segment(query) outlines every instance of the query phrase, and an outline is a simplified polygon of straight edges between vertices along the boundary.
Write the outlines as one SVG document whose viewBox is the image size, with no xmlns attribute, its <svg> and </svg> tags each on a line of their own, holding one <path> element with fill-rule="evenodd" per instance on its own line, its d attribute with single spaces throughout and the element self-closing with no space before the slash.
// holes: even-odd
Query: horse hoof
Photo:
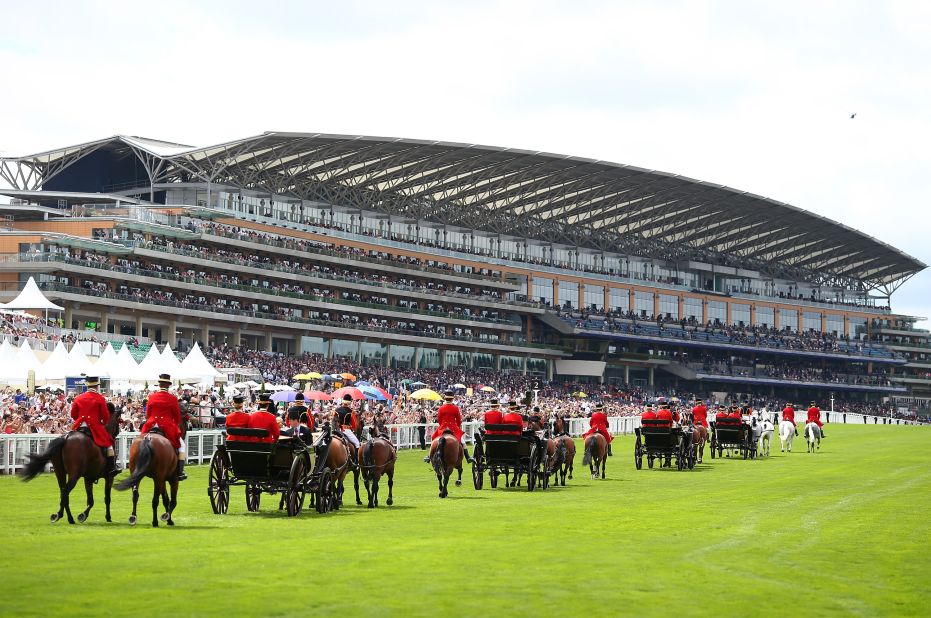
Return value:
<svg viewBox="0 0 931 618">
<path fill-rule="evenodd" d="M 170 517 L 169 513 L 165 512 L 167 513 L 163 513 L 160 518 L 162 520 L 161 521 L 165 522 L 169 521 L 169 517 Z"/>
<path fill-rule="evenodd" d="M 53 513 L 50 517 L 50 522 L 53 523 L 57 522 L 58 521 L 60 517 L 57 513 Z"/>
<path fill-rule="evenodd" d="M 131 515 L 128 520 L 128 522 L 129 524 L 134 526 L 137 522 L 137 518 L 135 515 Z"/>
<path fill-rule="evenodd" d="M 86 521 L 87 517 L 86 513 L 82 513 L 78 515 L 77 520 L 79 523 L 83 523 Z"/>
<path fill-rule="evenodd" d="M 107 516 L 106 517 L 106 521 L 107 523 L 111 523 L 112 521 L 111 517 L 109 515 Z"/>
<path fill-rule="evenodd" d="M 439 498 L 444 498 L 444 495 L 441 491 L 438 495 Z"/>
<path fill-rule="evenodd" d="M 169 519 L 167 522 L 167 525 L 169 526 L 173 526 L 176 524 L 172 521 L 174 520 Z"/>
<path fill-rule="evenodd" d="M 455 483 L 455 484 L 457 487 L 462 485 L 462 481 L 461 480 L 457 480 Z"/>
<path fill-rule="evenodd" d="M 152 527 L 159 527 L 159 525 L 158 521 L 153 521 L 152 523 Z"/>
<path fill-rule="evenodd" d="M 368 504 L 367 508 L 371 508 L 369 509 L 375 508 L 373 503 L 372 505 L 371 503 L 369 504 Z"/>
<path fill-rule="evenodd" d="M 360 500 L 357 500 L 356 504 L 359 506 L 360 506 L 364 503 Z"/>
<path fill-rule="evenodd" d="M 393 499 L 389 498 L 386 502 L 387 505 L 390 506 L 393 504 Z"/>
</svg>

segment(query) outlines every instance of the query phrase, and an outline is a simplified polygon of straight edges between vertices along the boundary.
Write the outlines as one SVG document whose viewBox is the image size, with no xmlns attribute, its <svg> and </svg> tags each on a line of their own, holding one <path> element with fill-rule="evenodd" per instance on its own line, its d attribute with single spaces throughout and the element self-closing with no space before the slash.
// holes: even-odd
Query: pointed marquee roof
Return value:
<svg viewBox="0 0 931 618">
<path fill-rule="evenodd" d="M 147 185 L 177 182 L 204 182 L 264 191 L 298 200 L 307 200 L 454 226 L 602 251 L 662 258 L 682 262 L 693 260 L 759 270 L 772 276 L 890 291 L 927 266 L 915 258 L 867 234 L 788 204 L 725 186 L 623 164 L 536 151 L 440 141 L 314 133 L 269 132 L 202 148 L 158 140 L 121 135 L 26 156 L 0 159 L 0 177 L 19 190 L 34 190 L 86 155 L 104 149 L 123 156 L 138 158 L 150 176 Z"/>
</svg>

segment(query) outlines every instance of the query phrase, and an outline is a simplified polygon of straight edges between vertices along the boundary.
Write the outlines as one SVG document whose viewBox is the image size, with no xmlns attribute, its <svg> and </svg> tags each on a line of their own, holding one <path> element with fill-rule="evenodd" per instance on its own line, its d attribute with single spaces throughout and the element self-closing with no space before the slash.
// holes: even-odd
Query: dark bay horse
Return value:
<svg viewBox="0 0 931 618">
<path fill-rule="evenodd" d="M 692 431 L 691 444 L 694 446 L 698 463 L 702 463 L 705 444 L 709 441 L 709 429 L 701 425 L 696 425 L 693 420 L 693 416 L 691 412 L 683 412 L 681 418 L 681 424 L 684 431 Z"/>
<path fill-rule="evenodd" d="M 69 496 L 79 479 L 83 477 L 87 496 L 87 508 L 78 515 L 77 521 L 83 523 L 94 505 L 93 484 L 100 478 L 105 478 L 105 493 L 106 521 L 111 522 L 110 506 L 113 477 L 105 474 L 107 467 L 106 459 L 100 449 L 86 432 L 76 430 L 53 440 L 44 453 L 29 455 L 29 460 L 21 474 L 25 482 L 37 476 L 49 462 L 54 468 L 60 491 L 60 503 L 58 512 L 51 515 L 50 519 L 54 524 L 66 512 L 69 524 L 76 523 L 71 513 Z M 106 403 L 111 416 L 105 428 L 113 439 L 119 434 L 119 417 L 112 403 Z"/>
<path fill-rule="evenodd" d="M 432 441 L 430 449 L 430 461 L 439 481 L 439 497 L 444 498 L 448 496 L 448 485 L 449 479 L 454 469 L 458 471 L 458 477 L 456 481 L 456 486 L 461 486 L 462 468 L 462 463 L 464 452 L 462 445 L 452 432 L 447 431 L 439 437 Z"/>
<path fill-rule="evenodd" d="M 374 508 L 378 506 L 378 499 L 379 483 L 382 475 L 386 475 L 388 479 L 388 493 L 387 505 L 391 506 L 393 502 L 393 479 L 396 456 L 395 451 L 382 424 L 376 422 L 369 439 L 361 444 L 359 451 L 359 464 L 361 473 L 368 496 L 368 508 Z"/>
<path fill-rule="evenodd" d="M 585 447 L 583 459 L 583 465 L 589 465 L 591 473 L 592 479 L 598 479 L 599 467 L 601 480 L 605 478 L 605 471 L 607 448 L 607 442 L 604 437 L 599 433 L 594 433 L 585 440 Z"/>
<path fill-rule="evenodd" d="M 172 514 L 177 504 L 178 480 L 178 460 L 176 451 L 171 442 L 156 429 L 134 439 L 130 449 L 129 469 L 132 475 L 118 484 L 117 489 L 121 491 L 132 488 L 133 504 L 132 514 L 129 519 L 130 524 L 135 525 L 137 518 L 137 506 L 139 495 L 139 484 L 144 477 L 153 478 L 153 491 L 152 508 L 153 514 L 152 527 L 159 527 L 158 508 L 159 498 L 162 498 L 165 511 L 161 519 L 170 526 L 174 525 Z M 170 498 L 165 484 L 171 484 Z"/>
<path fill-rule="evenodd" d="M 576 452 L 576 447 L 574 441 L 568 434 L 566 429 L 567 423 L 560 417 L 556 417 L 554 424 L 554 437 L 547 440 L 547 450 L 549 457 L 549 469 L 547 473 L 553 472 L 556 476 L 556 483 L 565 486 L 567 476 L 571 481 L 572 477 L 574 459 Z"/>
<path fill-rule="evenodd" d="M 345 478 L 350 468 L 350 463 L 355 453 L 355 447 L 346 439 L 332 432 L 323 453 L 319 456 L 317 465 L 319 471 L 321 463 L 329 469 L 333 479 L 335 502 L 332 509 L 336 510 L 343 505 L 343 501 Z M 362 502 L 359 493 L 358 468 L 354 472 L 354 483 L 356 495 L 356 503 L 361 506 Z"/>
</svg>

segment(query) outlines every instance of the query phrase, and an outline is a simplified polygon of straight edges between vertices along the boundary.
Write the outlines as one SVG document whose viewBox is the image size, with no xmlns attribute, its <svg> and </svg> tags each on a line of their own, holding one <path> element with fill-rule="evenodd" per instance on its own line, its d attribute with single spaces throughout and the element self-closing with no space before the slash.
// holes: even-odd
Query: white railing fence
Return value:
<svg viewBox="0 0 931 618">
<path fill-rule="evenodd" d="M 14 474 L 25 465 L 29 454 L 39 453 L 45 450 L 51 441 L 59 436 L 55 434 L 0 434 L 0 474 Z M 218 445 L 223 444 L 226 433 L 221 429 L 191 430 L 186 436 L 188 464 L 208 463 Z M 430 436 L 437 426 L 434 422 L 426 425 L 416 424 L 387 425 L 393 443 L 400 449 L 411 449 L 420 448 L 421 442 L 420 437 L 422 428 L 425 444 L 429 444 Z M 869 424 L 916 425 L 914 421 L 840 412 L 822 412 L 822 419 L 830 423 Z M 609 427 L 612 434 L 631 434 L 640 424 L 640 416 L 609 417 Z M 137 432 L 120 433 L 115 446 L 117 460 L 124 469 L 128 462 L 129 448 L 133 439 L 138 436 Z M 570 418 L 568 432 L 573 436 L 580 436 L 588 430 L 589 422 L 587 418 Z M 483 423 L 476 421 L 463 423 L 466 443 L 474 443 L 474 434 Z"/>
</svg>

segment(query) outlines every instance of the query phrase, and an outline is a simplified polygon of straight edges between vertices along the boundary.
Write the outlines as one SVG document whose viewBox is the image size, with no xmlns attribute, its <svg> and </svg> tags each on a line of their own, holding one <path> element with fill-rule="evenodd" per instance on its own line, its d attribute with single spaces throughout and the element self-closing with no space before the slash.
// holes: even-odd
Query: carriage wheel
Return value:
<svg viewBox="0 0 931 618">
<path fill-rule="evenodd" d="M 527 487 L 529 492 L 533 492 L 536 486 L 537 476 L 538 475 L 536 466 L 537 464 L 537 447 L 535 444 L 531 444 L 529 453 L 528 464 L 526 471 L 527 477 Z M 517 470 L 515 470 L 515 475 L 517 474 Z"/>
<path fill-rule="evenodd" d="M 230 492 L 229 485 L 229 475 L 225 459 L 225 451 L 218 449 L 211 458 L 208 483 L 208 494 L 214 514 L 226 514 L 228 509 Z"/>
<path fill-rule="evenodd" d="M 680 447 L 675 454 L 676 462 L 676 466 L 678 471 L 682 471 L 686 466 L 684 449 Z"/>
<path fill-rule="evenodd" d="M 690 470 L 694 468 L 697 462 L 697 447 L 693 445 L 692 450 L 691 448 L 691 453 L 688 459 L 688 466 Z"/>
<path fill-rule="evenodd" d="M 643 450 L 641 442 L 638 436 L 635 446 L 635 451 L 634 453 L 636 470 L 642 469 L 643 463 Z"/>
<path fill-rule="evenodd" d="M 257 512 L 259 509 L 261 498 L 261 491 L 257 484 L 250 482 L 246 484 L 245 491 L 246 505 L 248 512 Z"/>
<path fill-rule="evenodd" d="M 297 516 L 302 510 L 305 498 L 304 479 L 305 464 L 303 458 L 298 457 L 293 460 L 290 471 L 286 496 L 286 504 L 288 516 Z"/>
<path fill-rule="evenodd" d="M 710 453 L 712 459 L 715 459 L 715 454 L 717 449 L 716 442 L 715 438 L 713 436 L 710 443 L 711 445 Z"/>
<path fill-rule="evenodd" d="M 472 464 L 472 473 L 474 488 L 477 490 L 481 490 L 483 487 L 484 474 L 482 470 L 481 465 L 477 457 Z"/>
<path fill-rule="evenodd" d="M 315 498 L 316 502 L 316 509 L 318 513 L 323 514 L 329 512 L 332 508 L 334 490 L 331 477 L 329 470 L 324 470 L 317 485 L 317 489 Z"/>
<path fill-rule="evenodd" d="M 543 490 L 549 489 L 550 481 L 549 482 L 550 475 L 549 469 L 548 467 L 550 458 L 548 453 L 544 448 L 543 453 L 543 457 L 540 477 L 541 479 L 541 486 Z"/>
</svg>

